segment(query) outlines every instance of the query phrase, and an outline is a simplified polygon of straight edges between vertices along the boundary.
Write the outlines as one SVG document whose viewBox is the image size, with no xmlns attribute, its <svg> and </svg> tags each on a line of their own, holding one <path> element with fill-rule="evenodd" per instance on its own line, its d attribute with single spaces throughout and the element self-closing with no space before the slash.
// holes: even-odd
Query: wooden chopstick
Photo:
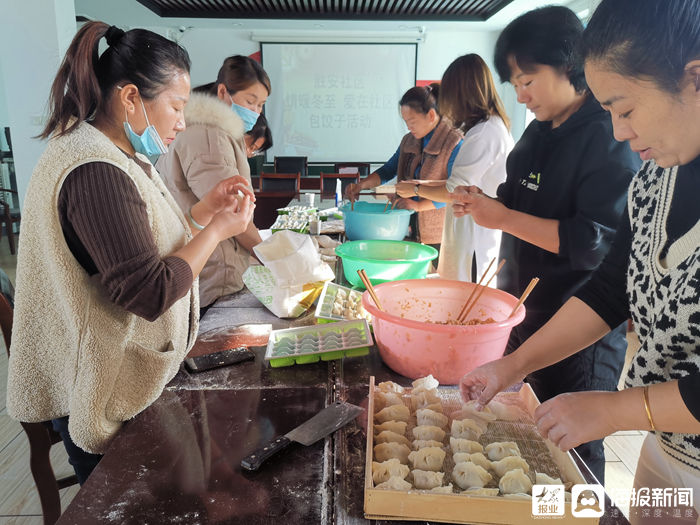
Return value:
<svg viewBox="0 0 700 525">
<path fill-rule="evenodd" d="M 487 268 L 483 274 L 478 282 L 477 286 L 475 286 L 462 307 L 457 317 L 458 321 L 461 318 L 468 306 L 474 295 L 483 281 L 496 259 L 497 258 L 493 258 L 490 262 Z"/>
<path fill-rule="evenodd" d="M 469 313 L 473 308 L 478 301 L 480 297 L 493 279 L 495 277 L 496 277 L 504 265 L 506 261 L 505 259 L 502 259 L 499 264 L 495 272 L 488 280 L 484 286 L 479 287 L 479 291 L 473 301 L 469 306 L 465 312 L 458 320 L 462 323 L 465 321 Z"/>
<path fill-rule="evenodd" d="M 387 200 L 386 204 L 385 204 L 383 212 L 386 212 L 388 207 L 391 202 L 390 200 Z"/>
<path fill-rule="evenodd" d="M 355 203 L 354 199 L 351 199 L 351 211 L 354 211 L 354 201 Z"/>
<path fill-rule="evenodd" d="M 519 300 L 508 317 L 508 319 L 512 317 L 518 309 L 523 303 L 532 291 L 539 281 L 539 278 L 533 278 L 530 282 L 521 296 Z"/>
<path fill-rule="evenodd" d="M 373 286 L 364 269 L 357 270 L 357 272 L 366 288 L 372 297 L 377 307 L 380 311 L 384 311 L 380 303 Z"/>
</svg>

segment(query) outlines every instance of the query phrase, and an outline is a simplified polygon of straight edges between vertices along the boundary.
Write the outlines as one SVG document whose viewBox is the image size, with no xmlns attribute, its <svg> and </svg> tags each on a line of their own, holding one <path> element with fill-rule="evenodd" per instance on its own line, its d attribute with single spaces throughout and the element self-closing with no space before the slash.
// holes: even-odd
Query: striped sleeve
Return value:
<svg viewBox="0 0 700 525">
<path fill-rule="evenodd" d="M 95 162 L 82 165 L 68 175 L 60 191 L 58 209 L 64 237 L 74 256 L 90 275 L 99 274 L 101 282 L 113 302 L 131 312 L 150 321 L 155 320 L 188 292 L 193 282 L 192 270 L 187 262 L 176 256 L 160 257 L 151 232 L 145 204 L 132 180 L 118 168 L 108 163 Z"/>
</svg>

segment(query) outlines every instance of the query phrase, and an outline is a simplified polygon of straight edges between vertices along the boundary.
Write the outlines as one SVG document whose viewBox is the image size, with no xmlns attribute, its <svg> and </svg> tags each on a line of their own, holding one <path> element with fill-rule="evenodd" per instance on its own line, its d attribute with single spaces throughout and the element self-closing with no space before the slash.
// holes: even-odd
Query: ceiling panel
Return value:
<svg viewBox="0 0 700 525">
<path fill-rule="evenodd" d="M 213 18 L 302 19 L 403 20 L 418 21 L 481 21 L 486 20 L 513 0 L 139 0 L 137 1 L 161 17 Z"/>
</svg>

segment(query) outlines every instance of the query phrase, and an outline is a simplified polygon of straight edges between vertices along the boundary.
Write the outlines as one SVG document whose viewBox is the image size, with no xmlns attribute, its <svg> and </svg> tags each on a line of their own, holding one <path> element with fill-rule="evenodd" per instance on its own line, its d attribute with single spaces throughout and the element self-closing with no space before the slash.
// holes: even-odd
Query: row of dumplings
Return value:
<svg viewBox="0 0 700 525">
<path fill-rule="evenodd" d="M 415 380 L 408 400 L 418 424 L 412 429 L 412 442 L 406 435 L 406 429 L 412 415 L 403 398 L 403 388 L 391 382 L 380 383 L 375 394 L 375 435 L 374 458 L 372 474 L 376 488 L 407 490 L 413 488 L 437 492 L 454 493 L 452 484 L 443 485 L 445 474 L 443 467 L 446 455 L 444 445 L 448 424 L 450 429 L 449 444 L 454 464 L 452 479 L 466 494 L 478 495 L 524 497 L 531 491 L 532 483 L 528 475 L 530 467 L 521 455 L 516 442 L 496 442 L 483 446 L 477 441 L 487 429 L 489 423 L 497 419 L 512 421 L 527 418 L 520 408 L 493 402 L 480 411 L 473 403 L 467 403 L 449 417 L 443 414 L 437 387 L 439 383 L 431 376 Z M 561 484 L 560 480 L 536 472 L 536 482 L 544 484 Z M 484 488 L 488 484 L 496 482 L 494 475 L 498 477 L 498 488 Z M 406 478 L 412 479 L 412 484 Z"/>
<path fill-rule="evenodd" d="M 442 448 L 449 419 L 442 412 L 442 406 L 437 389 L 440 383 L 431 376 L 415 380 L 408 400 L 411 410 L 403 401 L 404 388 L 392 382 L 379 383 L 375 396 L 375 442 L 372 474 L 375 487 L 380 489 L 409 490 L 413 488 L 436 492 L 453 493 L 452 484 L 443 485 L 444 473 L 442 469 L 446 453 Z M 412 441 L 406 435 L 406 427 L 414 414 L 417 424 L 411 431 Z"/>
</svg>

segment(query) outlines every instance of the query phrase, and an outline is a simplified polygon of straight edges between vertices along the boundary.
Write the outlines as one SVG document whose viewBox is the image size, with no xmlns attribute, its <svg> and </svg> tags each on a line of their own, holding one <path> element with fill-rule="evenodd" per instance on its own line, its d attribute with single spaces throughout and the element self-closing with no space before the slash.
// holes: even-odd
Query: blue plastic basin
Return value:
<svg viewBox="0 0 700 525">
<path fill-rule="evenodd" d="M 354 205 L 354 211 L 349 203 L 341 207 L 344 217 L 346 238 L 350 240 L 403 240 L 408 234 L 409 221 L 413 210 L 397 209 L 387 209 L 385 204 L 356 201 Z"/>
</svg>

